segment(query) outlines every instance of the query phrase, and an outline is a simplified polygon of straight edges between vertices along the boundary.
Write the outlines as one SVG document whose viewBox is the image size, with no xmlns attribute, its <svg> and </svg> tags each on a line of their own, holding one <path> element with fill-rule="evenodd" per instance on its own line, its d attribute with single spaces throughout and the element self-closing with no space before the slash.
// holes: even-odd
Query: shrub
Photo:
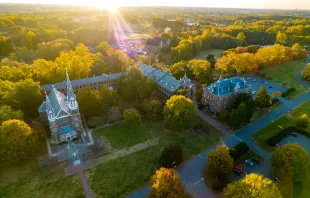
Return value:
<svg viewBox="0 0 310 198">
<path fill-rule="evenodd" d="M 94 128 L 98 126 L 103 125 L 105 122 L 105 118 L 100 116 L 93 116 L 95 117 L 91 117 L 87 122 L 87 124 L 89 128 Z"/>
<path fill-rule="evenodd" d="M 123 117 L 125 121 L 125 123 L 128 127 L 135 128 L 139 127 L 140 125 L 141 120 L 141 116 L 139 112 L 139 111 L 135 110 L 137 109 L 131 108 L 133 109 L 128 109 L 123 112 Z"/>
<path fill-rule="evenodd" d="M 270 76 L 267 77 L 268 80 L 272 80 L 273 78 Z"/>
<path fill-rule="evenodd" d="M 297 90 L 293 87 L 292 87 L 288 89 L 282 93 L 281 97 L 284 97 L 285 98 L 290 94 L 295 91 Z"/>
<path fill-rule="evenodd" d="M 198 104 L 198 109 L 204 109 L 205 107 L 205 105 L 201 103 Z"/>
<path fill-rule="evenodd" d="M 273 105 L 277 103 L 278 101 L 279 103 L 279 99 L 277 98 L 272 98 L 271 100 L 272 104 L 270 105 Z"/>
<path fill-rule="evenodd" d="M 161 153 L 159 160 L 159 165 L 162 167 L 168 168 L 172 168 L 180 164 L 183 160 L 183 152 L 182 148 L 180 144 L 176 142 L 172 142 L 165 146 Z"/>
<path fill-rule="evenodd" d="M 162 115 L 163 107 L 160 101 L 156 100 L 150 100 L 152 101 L 147 101 L 143 103 L 142 108 L 143 106 L 143 110 L 146 114 L 147 118 L 151 120 L 155 120 L 159 119 Z"/>
<path fill-rule="evenodd" d="M 302 129 L 300 129 L 294 126 L 290 126 L 286 128 L 281 131 L 277 134 L 271 137 L 267 140 L 267 144 L 270 146 L 272 146 L 276 144 L 281 140 L 292 132 L 296 132 L 300 134 L 302 134 L 306 136 L 310 137 L 310 133 L 309 132 Z"/>
<path fill-rule="evenodd" d="M 229 149 L 229 152 L 231 156 L 234 160 L 236 160 L 245 153 L 249 150 L 249 148 L 247 144 L 243 142 L 240 143 L 233 147 Z"/>
<path fill-rule="evenodd" d="M 296 126 L 299 128 L 304 129 L 308 127 L 309 117 L 307 114 L 302 114 L 297 118 L 296 122 Z"/>
</svg>

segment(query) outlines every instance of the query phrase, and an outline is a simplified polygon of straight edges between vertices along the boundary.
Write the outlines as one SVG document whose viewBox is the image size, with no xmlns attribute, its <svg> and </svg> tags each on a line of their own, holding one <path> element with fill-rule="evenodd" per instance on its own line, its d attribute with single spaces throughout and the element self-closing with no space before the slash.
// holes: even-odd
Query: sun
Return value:
<svg viewBox="0 0 310 198">
<path fill-rule="evenodd" d="M 119 7 L 113 4 L 106 4 L 104 5 L 100 5 L 99 7 L 100 9 L 104 9 L 105 10 L 106 9 L 110 12 L 112 13 L 117 12 L 118 8 Z"/>
</svg>

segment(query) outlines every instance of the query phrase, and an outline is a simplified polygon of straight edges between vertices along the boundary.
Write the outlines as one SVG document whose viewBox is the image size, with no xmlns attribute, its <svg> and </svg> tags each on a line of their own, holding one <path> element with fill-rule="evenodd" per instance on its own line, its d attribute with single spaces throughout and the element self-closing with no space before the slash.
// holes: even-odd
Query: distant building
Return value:
<svg viewBox="0 0 310 198">
<path fill-rule="evenodd" d="M 160 49 L 166 48 L 170 46 L 170 39 L 168 38 L 162 38 L 154 37 L 156 38 L 148 39 L 146 41 L 145 48 L 144 50 L 148 53 L 154 53 L 156 54 L 160 52 L 162 50 Z"/>
<path fill-rule="evenodd" d="M 168 99 L 169 98 L 173 95 L 175 90 L 181 88 L 188 90 L 188 93 L 190 93 L 190 89 L 192 88 L 192 85 L 190 81 L 187 77 L 186 74 L 180 81 L 174 78 L 171 73 L 167 72 L 163 72 L 153 67 L 144 64 L 140 64 L 140 68 L 145 77 L 150 77 L 154 80 L 157 85 L 158 90 L 164 97 Z"/>
<path fill-rule="evenodd" d="M 202 99 L 202 103 L 209 107 L 210 111 L 217 113 L 217 112 L 221 112 L 230 106 L 230 105 L 234 99 L 234 95 L 235 96 L 240 93 L 250 93 L 250 86 L 245 82 L 247 81 L 243 78 L 235 77 L 227 79 L 223 79 L 220 77 L 216 82 L 205 88 L 204 89 L 203 97 Z"/>
<path fill-rule="evenodd" d="M 121 75 L 123 73 L 115 73 L 113 74 L 104 74 L 101 76 L 95 76 L 93 77 L 76 80 L 72 80 L 71 83 L 73 90 L 77 93 L 79 89 L 87 87 L 90 87 L 95 90 L 99 90 L 102 86 L 107 85 L 110 89 L 114 89 L 115 84 L 117 80 Z M 66 81 L 64 81 L 59 83 L 53 84 L 42 85 L 41 88 L 48 92 L 52 91 L 54 86 L 57 90 L 66 93 Z"/>
<path fill-rule="evenodd" d="M 164 27 L 164 33 L 166 33 L 166 34 L 170 32 L 171 32 L 172 29 L 170 27 L 166 27 L 165 29 Z"/>
<path fill-rule="evenodd" d="M 41 105 L 38 110 L 41 118 L 43 122 L 47 122 L 49 125 L 51 133 L 51 142 L 59 144 L 59 143 L 66 142 L 70 141 L 78 137 L 78 134 L 84 132 L 84 131 L 79 111 L 78 103 L 77 103 L 75 94 L 70 81 L 68 74 L 66 74 L 66 95 L 60 92 L 53 86 L 52 87 L 48 95 L 46 95 L 46 99 Z"/>
</svg>

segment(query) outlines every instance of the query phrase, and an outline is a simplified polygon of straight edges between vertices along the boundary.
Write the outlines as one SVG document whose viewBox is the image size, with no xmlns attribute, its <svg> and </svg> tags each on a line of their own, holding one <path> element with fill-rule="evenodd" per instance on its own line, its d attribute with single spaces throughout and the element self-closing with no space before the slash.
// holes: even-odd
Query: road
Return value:
<svg viewBox="0 0 310 198">
<path fill-rule="evenodd" d="M 190 160 L 184 163 L 176 169 L 178 172 L 189 193 L 196 198 L 217 197 L 221 197 L 221 195 L 210 190 L 206 186 L 203 180 L 203 167 L 207 164 L 207 159 L 206 157 L 210 151 L 215 149 L 218 146 L 223 144 L 230 148 L 242 141 L 247 143 L 252 150 L 265 159 L 260 165 L 261 168 L 255 171 L 269 177 L 271 169 L 271 165 L 270 160 L 271 154 L 258 146 L 252 139 L 251 135 L 257 132 L 261 129 L 268 125 L 272 120 L 275 120 L 285 114 L 289 111 L 310 99 L 310 93 L 309 91 L 294 100 L 288 100 L 281 98 L 280 99 L 283 104 L 281 107 L 267 114 L 260 119 L 237 131 L 233 134 L 227 135 L 223 140 L 205 150 L 204 152 L 196 156 Z M 145 185 L 145 187 L 128 196 L 128 198 L 140 198 L 145 197 L 150 191 L 149 187 Z M 310 84 L 304 81 L 300 77 L 300 72 L 295 77 L 305 86 L 310 88 Z M 310 62 L 310 54 L 307 59 L 306 64 Z M 208 119 L 205 121 L 209 121 Z M 229 134 L 229 132 L 225 133 Z"/>
</svg>

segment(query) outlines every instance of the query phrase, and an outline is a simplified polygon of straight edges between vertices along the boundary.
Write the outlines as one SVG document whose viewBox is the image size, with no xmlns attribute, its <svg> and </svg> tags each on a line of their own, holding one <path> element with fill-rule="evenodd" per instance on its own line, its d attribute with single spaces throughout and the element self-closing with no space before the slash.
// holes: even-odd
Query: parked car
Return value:
<svg viewBox="0 0 310 198">
<path fill-rule="evenodd" d="M 259 159 L 255 157 L 251 157 L 251 160 L 256 163 L 258 164 L 260 161 Z"/>
<path fill-rule="evenodd" d="M 241 174 L 239 170 L 235 168 L 232 169 L 232 170 L 236 175 L 241 176 Z"/>
<path fill-rule="evenodd" d="M 242 167 L 236 166 L 235 169 L 240 170 L 238 171 L 242 174 L 244 174 L 244 169 L 240 168 Z"/>
<path fill-rule="evenodd" d="M 271 86 L 269 86 L 269 88 L 274 88 Z"/>
<path fill-rule="evenodd" d="M 297 137 L 297 134 L 295 133 L 291 133 L 288 135 L 295 137 Z"/>
<path fill-rule="evenodd" d="M 254 163 L 250 160 L 245 160 L 245 164 L 247 164 L 249 166 L 254 167 Z"/>
</svg>

